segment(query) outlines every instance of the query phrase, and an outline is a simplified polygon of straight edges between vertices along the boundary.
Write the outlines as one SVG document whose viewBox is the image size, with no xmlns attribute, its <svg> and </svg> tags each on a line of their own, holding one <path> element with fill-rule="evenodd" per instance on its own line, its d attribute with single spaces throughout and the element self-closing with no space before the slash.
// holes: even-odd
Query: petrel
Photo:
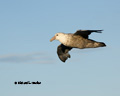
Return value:
<svg viewBox="0 0 120 96">
<path fill-rule="evenodd" d="M 104 30 L 77 30 L 74 34 L 68 33 L 69 34 L 61 33 L 56 33 L 55 36 L 50 39 L 51 43 L 53 40 L 57 40 L 61 42 L 61 43 L 57 48 L 57 53 L 60 60 L 64 62 L 69 58 L 71 57 L 69 53 L 68 52 L 73 48 L 80 48 L 78 49 L 91 48 L 104 47 L 107 45 L 103 42 L 99 42 L 92 40 L 88 38 L 89 36 L 92 32 L 100 33 L 102 33 L 100 32 Z"/>
</svg>

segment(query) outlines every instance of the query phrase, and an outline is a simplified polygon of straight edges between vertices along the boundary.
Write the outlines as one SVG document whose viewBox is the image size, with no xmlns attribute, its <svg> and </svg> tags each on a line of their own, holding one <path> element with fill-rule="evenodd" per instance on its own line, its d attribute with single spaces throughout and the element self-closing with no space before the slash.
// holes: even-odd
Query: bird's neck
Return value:
<svg viewBox="0 0 120 96">
<path fill-rule="evenodd" d="M 66 35 L 62 36 L 59 40 L 62 44 L 67 45 L 69 38 L 68 34 L 64 34 Z"/>
</svg>

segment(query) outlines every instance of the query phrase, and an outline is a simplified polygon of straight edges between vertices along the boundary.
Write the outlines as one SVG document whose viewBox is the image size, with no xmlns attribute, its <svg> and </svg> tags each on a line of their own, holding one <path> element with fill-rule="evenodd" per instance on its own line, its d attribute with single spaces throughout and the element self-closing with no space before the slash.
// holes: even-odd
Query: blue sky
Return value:
<svg viewBox="0 0 120 96">
<path fill-rule="evenodd" d="M 119 42 L 120 40 L 119 36 L 120 34 L 119 30 L 120 26 L 120 0 L 58 0 L 1 0 L 0 3 L 0 65 L 0 88 L 1 90 L 0 95 L 3 96 L 34 96 L 32 95 L 39 96 L 87 96 L 120 96 L 120 69 L 120 59 L 119 61 L 120 53 L 120 46 Z M 49 42 L 50 38 L 57 32 L 73 33 L 79 29 L 102 29 L 104 30 L 102 34 L 95 33 L 91 34 L 90 38 L 94 40 L 106 43 L 107 47 L 102 48 L 88 49 L 78 50 L 80 49 L 74 49 L 70 51 L 71 59 L 67 59 L 66 63 L 61 62 L 57 56 L 56 52 L 57 46 L 61 43 L 57 41 Z M 15 85 L 14 82 L 16 81 L 39 81 L 43 84 L 39 85 Z"/>
</svg>

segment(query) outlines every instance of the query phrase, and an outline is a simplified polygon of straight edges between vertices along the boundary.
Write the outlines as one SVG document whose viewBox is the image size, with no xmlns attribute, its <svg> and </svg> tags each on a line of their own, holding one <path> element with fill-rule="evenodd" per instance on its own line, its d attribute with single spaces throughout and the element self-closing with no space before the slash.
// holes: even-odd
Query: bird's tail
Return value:
<svg viewBox="0 0 120 96">
<path fill-rule="evenodd" d="M 99 47 L 105 47 L 107 45 L 105 43 L 101 42 L 99 42 Z"/>
<path fill-rule="evenodd" d="M 94 45 L 94 47 L 105 47 L 107 45 L 103 42 L 95 42 Z"/>
<path fill-rule="evenodd" d="M 85 44 L 85 48 L 94 48 L 101 47 L 105 47 L 107 45 L 103 42 L 99 42 L 92 40 L 88 40 L 86 46 Z"/>
</svg>

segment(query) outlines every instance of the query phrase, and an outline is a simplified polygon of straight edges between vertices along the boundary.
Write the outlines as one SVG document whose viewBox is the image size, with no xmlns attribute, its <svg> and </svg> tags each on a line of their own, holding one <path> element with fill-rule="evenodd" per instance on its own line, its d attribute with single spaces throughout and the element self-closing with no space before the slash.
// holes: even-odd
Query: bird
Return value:
<svg viewBox="0 0 120 96">
<path fill-rule="evenodd" d="M 61 43 L 57 48 L 57 54 L 59 58 L 62 62 L 64 62 L 69 58 L 71 57 L 69 53 L 69 51 L 73 48 L 80 48 L 78 49 L 91 48 L 104 47 L 107 45 L 103 42 L 98 42 L 91 39 L 89 39 L 89 35 L 94 32 L 98 33 L 102 33 L 103 30 L 77 30 L 76 32 L 72 34 L 73 33 L 64 33 L 60 32 L 55 34 L 50 40 L 51 43 L 53 40 L 57 40 Z"/>
</svg>

